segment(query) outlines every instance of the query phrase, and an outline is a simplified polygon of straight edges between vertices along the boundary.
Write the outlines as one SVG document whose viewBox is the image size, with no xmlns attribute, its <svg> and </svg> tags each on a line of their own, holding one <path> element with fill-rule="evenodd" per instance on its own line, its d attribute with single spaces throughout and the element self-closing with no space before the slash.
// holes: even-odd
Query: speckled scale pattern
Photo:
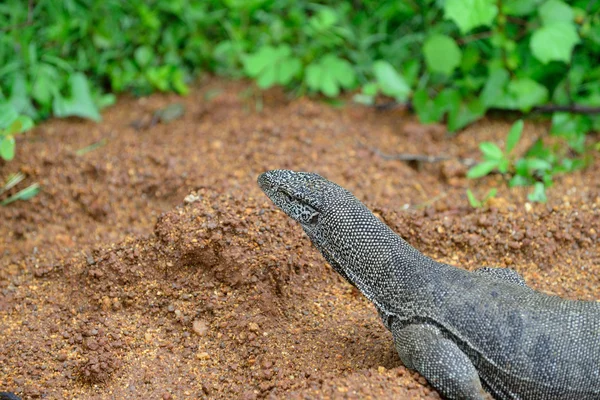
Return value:
<svg viewBox="0 0 600 400">
<path fill-rule="evenodd" d="M 357 288 L 375 305 L 386 327 L 392 332 L 396 348 L 403 363 L 421 373 L 441 394 L 450 399 L 484 399 L 484 387 L 494 398 L 539 400 L 554 399 L 600 399 L 600 303 L 568 300 L 531 290 L 516 271 L 504 268 L 482 268 L 473 272 L 437 262 L 417 251 L 375 216 L 347 190 L 316 174 L 283 170 L 272 170 L 260 175 L 257 182 L 268 197 L 289 216 L 299 222 L 310 239 L 336 271 Z"/>
</svg>

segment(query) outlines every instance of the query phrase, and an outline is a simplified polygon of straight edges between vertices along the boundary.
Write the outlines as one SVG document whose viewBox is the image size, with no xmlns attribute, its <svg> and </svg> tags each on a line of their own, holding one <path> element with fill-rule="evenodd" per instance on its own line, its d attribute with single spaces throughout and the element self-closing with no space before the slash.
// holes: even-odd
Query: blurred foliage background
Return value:
<svg viewBox="0 0 600 400">
<path fill-rule="evenodd" d="M 344 92 L 352 92 L 354 101 L 369 105 L 390 101 L 410 106 L 424 123 L 444 121 L 453 133 L 484 116 L 489 109 L 544 113 L 551 121 L 550 134 L 563 137 L 568 147 L 548 147 L 541 141 L 520 158 L 510 156 L 511 148 L 482 143 L 483 162 L 469 172 L 473 179 L 494 171 L 511 175 L 510 185 L 535 185 L 538 195 L 531 199 L 543 201 L 543 189 L 551 184 L 553 174 L 571 171 L 585 165 L 585 154 L 596 146 L 587 134 L 600 128 L 600 1 L 523 0 L 350 0 L 313 2 L 300 0 L 62 0 L 4 0 L 0 6 L 0 157 L 9 161 L 15 154 L 15 136 L 44 118 L 75 116 L 99 121 L 101 109 L 115 101 L 114 94 L 127 91 L 138 95 L 171 91 L 185 95 L 192 80 L 200 73 L 210 73 L 233 78 L 251 78 L 261 90 L 280 84 L 296 95 L 317 95 L 336 99 Z M 515 125 L 511 141 L 520 139 L 520 128 Z"/>
</svg>

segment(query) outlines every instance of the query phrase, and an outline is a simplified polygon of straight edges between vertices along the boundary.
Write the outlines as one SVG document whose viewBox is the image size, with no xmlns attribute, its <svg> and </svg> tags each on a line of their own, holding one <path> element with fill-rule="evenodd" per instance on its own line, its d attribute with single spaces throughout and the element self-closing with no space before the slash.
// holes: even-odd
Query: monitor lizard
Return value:
<svg viewBox="0 0 600 400">
<path fill-rule="evenodd" d="M 396 349 L 404 365 L 419 372 L 444 396 L 450 399 L 485 399 L 487 390 L 494 398 L 539 400 L 562 399 L 600 399 L 600 302 L 569 300 L 532 290 L 515 270 L 504 268 L 481 268 L 472 272 L 433 260 L 416 250 L 381 221 L 349 191 L 317 174 L 274 169 L 258 176 L 258 185 L 275 205 L 300 224 L 314 245 L 337 272 L 373 302 L 386 328 L 391 331 Z"/>
</svg>

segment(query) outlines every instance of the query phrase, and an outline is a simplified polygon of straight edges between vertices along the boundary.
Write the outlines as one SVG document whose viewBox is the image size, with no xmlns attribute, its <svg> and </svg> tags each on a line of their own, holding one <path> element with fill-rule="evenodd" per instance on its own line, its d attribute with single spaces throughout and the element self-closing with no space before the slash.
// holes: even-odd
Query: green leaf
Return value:
<svg viewBox="0 0 600 400">
<path fill-rule="evenodd" d="M 5 206 L 15 201 L 20 200 L 28 200 L 38 194 L 40 190 L 40 186 L 37 182 L 4 200 L 0 204 L 0 205 Z"/>
<path fill-rule="evenodd" d="M 379 90 L 379 86 L 377 83 L 371 82 L 366 84 L 362 87 L 362 91 L 364 95 L 369 96 L 376 96 Z"/>
<path fill-rule="evenodd" d="M 548 97 L 548 91 L 546 87 L 529 78 L 524 78 L 520 79 L 514 80 L 508 84 L 507 91 L 512 101 L 509 101 L 510 109 L 519 109 L 525 112 L 529 111 L 533 107 L 545 103 Z"/>
<path fill-rule="evenodd" d="M 524 127 L 524 123 L 522 118 L 513 124 L 507 136 L 506 144 L 505 149 L 506 154 L 509 154 L 514 148 L 519 141 Z"/>
<path fill-rule="evenodd" d="M 543 183 L 541 182 L 536 182 L 534 186 L 534 188 L 533 192 L 529 193 L 527 197 L 530 201 L 535 202 L 539 202 L 544 203 L 548 200 L 547 199 L 545 192 L 545 187 Z"/>
<path fill-rule="evenodd" d="M 499 162 L 498 160 L 486 160 L 476 165 L 470 169 L 467 173 L 467 178 L 473 179 L 482 177 L 489 174 L 491 172 L 498 166 Z"/>
<path fill-rule="evenodd" d="M 525 164 L 528 171 L 535 171 L 533 170 L 543 171 L 552 170 L 552 166 L 548 161 L 537 158 L 528 158 L 526 159 L 525 160 Z"/>
<path fill-rule="evenodd" d="M 308 87 L 312 90 L 321 92 L 330 97 L 336 97 L 342 88 L 349 89 L 353 87 L 356 79 L 354 70 L 349 62 L 332 54 L 328 54 L 319 60 L 309 65 L 306 69 L 305 81 Z"/>
<path fill-rule="evenodd" d="M 269 88 L 277 84 L 284 85 L 289 84 L 296 75 L 301 71 L 302 67 L 300 59 L 293 57 L 291 48 L 287 45 L 282 45 L 278 47 L 266 46 L 261 47 L 257 52 L 244 58 L 244 70 L 249 76 L 257 79 L 257 83 L 260 88 L 265 89 Z"/>
<path fill-rule="evenodd" d="M 539 15 L 542 21 L 542 25 L 547 25 L 552 24 L 557 22 L 561 23 L 563 22 L 568 23 L 572 22 L 574 18 L 574 14 L 572 8 L 568 5 L 562 1 L 558 0 L 547 0 L 539 9 Z"/>
<path fill-rule="evenodd" d="M 480 143 L 479 147 L 483 154 L 486 160 L 500 160 L 504 158 L 504 154 L 502 151 L 494 142 L 485 142 Z"/>
<path fill-rule="evenodd" d="M 17 73 L 14 80 L 11 90 L 11 94 L 9 99 L 9 103 L 13 106 L 18 113 L 27 115 L 33 118 L 37 118 L 37 112 L 34 107 L 28 94 L 27 83 L 24 73 Z"/>
<path fill-rule="evenodd" d="M 448 118 L 448 129 L 450 132 L 454 132 L 466 126 L 482 117 L 485 113 L 486 109 L 483 103 L 480 99 L 476 98 L 467 103 L 461 102 L 457 108 L 450 110 Z"/>
<path fill-rule="evenodd" d="M 543 1 L 541 0 L 507 0 L 502 2 L 503 13 L 507 15 L 524 17 L 534 13 L 538 9 L 538 5 Z"/>
<path fill-rule="evenodd" d="M 98 110 L 92 99 L 87 79 L 84 74 L 78 72 L 70 76 L 68 82 L 70 89 L 70 97 L 63 97 L 59 94 L 56 95 L 53 102 L 53 111 L 56 117 L 63 117 L 74 116 L 91 119 L 97 122 L 101 120 Z"/>
<path fill-rule="evenodd" d="M 329 30 L 337 23 L 338 19 L 338 14 L 332 8 L 326 7 L 321 7 L 318 11 L 314 16 L 309 19 L 309 23 L 315 30 L 320 31 L 325 31 Z"/>
<path fill-rule="evenodd" d="M 582 115 L 575 115 L 564 112 L 557 112 L 552 115 L 552 125 L 550 131 L 551 134 L 557 136 L 568 137 L 574 134 L 586 134 L 592 127 L 589 119 Z"/>
<path fill-rule="evenodd" d="M 510 179 L 509 183 L 509 187 L 525 186 L 529 186 L 533 180 L 528 176 L 519 175 L 515 175 Z"/>
<path fill-rule="evenodd" d="M 494 0 L 446 0 L 444 7 L 444 18 L 454 20 L 463 35 L 472 29 L 479 26 L 486 26 L 491 27 L 494 19 L 498 12 L 497 7 Z"/>
<path fill-rule="evenodd" d="M 151 67 L 146 70 L 144 75 L 152 86 L 160 91 L 165 92 L 169 90 L 171 86 L 170 83 L 171 67 L 167 65 L 156 67 Z"/>
<path fill-rule="evenodd" d="M 40 104 L 44 106 L 50 106 L 52 101 L 53 94 L 59 91 L 58 83 L 60 78 L 58 72 L 55 67 L 49 64 L 41 64 L 37 70 L 37 71 L 32 88 L 32 97 Z"/>
<path fill-rule="evenodd" d="M 473 208 L 478 208 L 482 206 L 482 202 L 476 199 L 475 195 L 473 193 L 470 189 L 467 189 L 466 193 L 470 204 Z"/>
<path fill-rule="evenodd" d="M 9 127 L 19 116 L 18 112 L 12 104 L 8 103 L 0 103 L 0 131 Z"/>
<path fill-rule="evenodd" d="M 480 95 L 480 99 L 486 107 L 498 107 L 502 108 L 501 106 L 503 102 L 502 100 L 505 96 L 505 90 L 510 78 L 508 71 L 500 68 L 494 68 L 496 69 L 491 69 L 485 85 Z"/>
<path fill-rule="evenodd" d="M 446 106 L 430 99 L 425 89 L 420 89 L 415 92 L 412 99 L 412 103 L 419 119 L 423 123 L 431 123 L 440 121 L 446 110 Z"/>
<path fill-rule="evenodd" d="M 134 54 L 134 58 L 138 66 L 143 69 L 151 63 L 154 57 L 152 49 L 148 46 L 140 46 L 135 50 Z"/>
<path fill-rule="evenodd" d="M 534 56 L 541 62 L 546 64 L 551 61 L 562 61 L 566 63 L 570 62 L 573 49 L 576 44 L 580 42 L 575 25 L 570 22 L 554 22 L 540 28 L 533 33 L 530 42 L 530 48 Z"/>
<path fill-rule="evenodd" d="M 388 96 L 393 97 L 399 102 L 404 102 L 407 100 L 411 90 L 409 86 L 402 75 L 398 73 L 394 67 L 389 62 L 380 60 L 375 62 L 373 65 L 373 71 L 376 79 L 381 89 L 382 93 Z"/>
<path fill-rule="evenodd" d="M 183 95 L 187 95 L 189 93 L 189 89 L 185 82 L 185 78 L 183 69 L 177 68 L 172 71 L 171 76 L 171 85 L 174 90 L 179 94 Z"/>
<path fill-rule="evenodd" d="M 15 140 L 13 136 L 6 136 L 4 137 L 0 137 L 0 157 L 7 161 L 13 160 L 15 153 Z"/>
<path fill-rule="evenodd" d="M 461 62 L 461 51 L 456 43 L 453 39 L 445 35 L 437 34 L 428 38 L 423 45 L 423 52 L 428 69 L 432 72 L 439 73 L 449 76 Z"/>
<path fill-rule="evenodd" d="M 497 188 L 491 188 L 486 195 L 483 200 L 483 203 L 487 202 L 489 199 L 495 197 L 497 193 Z"/>
</svg>

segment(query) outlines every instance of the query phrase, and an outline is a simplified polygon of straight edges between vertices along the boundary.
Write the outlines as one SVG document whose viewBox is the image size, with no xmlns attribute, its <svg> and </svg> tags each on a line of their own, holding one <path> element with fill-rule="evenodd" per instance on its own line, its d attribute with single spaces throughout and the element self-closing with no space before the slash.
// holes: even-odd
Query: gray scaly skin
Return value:
<svg viewBox="0 0 600 400">
<path fill-rule="evenodd" d="M 496 399 L 600 399 L 600 303 L 568 300 L 534 291 L 528 287 L 517 272 L 503 268 L 483 268 L 472 272 L 435 261 L 416 250 L 384 224 L 348 191 L 316 174 L 274 169 L 259 176 L 258 184 L 268 197 L 289 216 L 300 223 L 305 232 L 332 267 L 374 303 L 386 327 L 392 332 L 395 346 L 404 365 L 419 372 L 443 395 L 451 399 L 484 399 L 486 388 Z"/>
</svg>

